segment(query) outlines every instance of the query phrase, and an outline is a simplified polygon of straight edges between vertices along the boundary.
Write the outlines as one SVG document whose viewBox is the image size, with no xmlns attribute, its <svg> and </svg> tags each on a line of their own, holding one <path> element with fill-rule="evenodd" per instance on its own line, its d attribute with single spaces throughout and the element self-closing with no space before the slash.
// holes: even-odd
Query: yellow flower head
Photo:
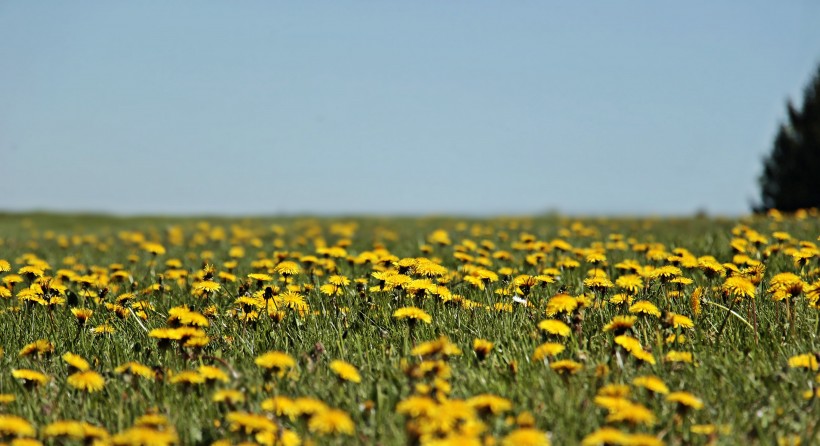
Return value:
<svg viewBox="0 0 820 446">
<path fill-rule="evenodd" d="M 416 307 L 404 307 L 396 310 L 393 314 L 393 318 L 400 320 L 403 319 L 408 319 L 414 321 L 420 321 L 429 324 L 432 319 L 430 315 L 423 310 Z"/>
<path fill-rule="evenodd" d="M 80 356 L 70 352 L 68 352 L 64 354 L 63 353 L 62 358 L 69 366 L 77 371 L 85 371 L 90 369 L 90 365 L 85 359 Z"/>
<path fill-rule="evenodd" d="M 721 288 L 728 295 L 730 295 L 738 299 L 747 298 L 754 298 L 756 293 L 754 284 L 747 278 L 740 276 L 729 276 L 724 282 Z"/>
<path fill-rule="evenodd" d="M 565 350 L 565 346 L 558 343 L 548 342 L 538 346 L 535 350 L 532 357 L 532 361 L 542 361 L 550 357 L 556 356 Z"/>
<path fill-rule="evenodd" d="M 660 317 L 661 313 L 659 309 L 654 304 L 650 302 L 645 300 L 641 300 L 634 303 L 629 307 L 629 312 L 635 314 L 641 314 L 650 315 L 656 317 Z"/>
<path fill-rule="evenodd" d="M 567 337 L 571 334 L 571 330 L 569 326 L 565 323 L 559 320 L 555 319 L 546 319 L 539 322 L 538 327 L 541 330 L 549 334 L 562 337 Z"/>
<path fill-rule="evenodd" d="M 351 364 L 341 360 L 335 360 L 330 363 L 330 368 L 341 380 L 356 383 L 361 383 L 361 377 L 356 367 Z"/>
<path fill-rule="evenodd" d="M 665 383 L 659 377 L 652 375 L 647 375 L 643 376 L 639 376 L 633 379 L 632 384 L 638 387 L 642 387 L 647 389 L 654 393 L 661 394 L 668 394 L 669 390 Z"/>
<path fill-rule="evenodd" d="M 670 402 L 678 403 L 681 407 L 686 407 L 698 410 L 702 409 L 704 405 L 702 401 L 691 393 L 683 391 L 678 391 L 670 393 L 666 396 L 666 400 Z"/>
<path fill-rule="evenodd" d="M 94 371 L 89 370 L 85 371 L 77 372 L 67 377 L 67 383 L 72 387 L 81 391 L 94 392 L 100 391 L 104 387 L 105 381 L 101 375 Z"/>
<path fill-rule="evenodd" d="M 339 434 L 346 435 L 353 435 L 355 432 L 355 426 L 349 415 L 343 411 L 335 409 L 330 409 L 314 414 L 310 419 L 308 423 L 308 429 L 312 432 L 322 435 L 335 435 Z"/>
<path fill-rule="evenodd" d="M 257 357 L 254 362 L 257 366 L 261 367 L 271 373 L 279 376 L 280 377 L 284 376 L 285 372 L 295 367 L 296 363 L 292 357 L 286 353 L 278 351 L 271 351 Z"/>
<path fill-rule="evenodd" d="M 476 338 L 473 343 L 473 350 L 478 358 L 480 360 L 484 360 L 490 353 L 494 347 L 493 343 L 489 341 L 484 339 Z"/>
</svg>

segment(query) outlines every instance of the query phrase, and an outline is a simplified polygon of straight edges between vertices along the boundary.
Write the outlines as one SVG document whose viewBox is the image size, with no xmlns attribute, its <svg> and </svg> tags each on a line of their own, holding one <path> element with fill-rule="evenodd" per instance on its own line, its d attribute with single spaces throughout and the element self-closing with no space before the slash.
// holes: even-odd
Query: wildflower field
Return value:
<svg viewBox="0 0 820 446">
<path fill-rule="evenodd" d="M 557 217 L 476 219 L 421 218 L 277 219 L 119 218 L 53 215 L 0 215 L 0 444 L 228 445 L 249 444 L 591 445 L 820 444 L 820 220 L 816 211 L 734 219 L 573 219 Z"/>
</svg>

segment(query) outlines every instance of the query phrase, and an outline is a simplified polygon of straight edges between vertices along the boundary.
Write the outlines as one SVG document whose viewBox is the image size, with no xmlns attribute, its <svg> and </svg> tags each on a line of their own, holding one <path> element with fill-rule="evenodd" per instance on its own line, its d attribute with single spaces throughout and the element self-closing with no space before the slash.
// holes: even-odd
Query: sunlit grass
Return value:
<svg viewBox="0 0 820 446">
<path fill-rule="evenodd" d="M 740 220 L 505 218 L 478 220 L 437 218 L 401 219 L 125 219 L 40 215 L 0 215 L 0 441 L 28 444 L 240 444 L 536 444 L 811 444 L 820 440 L 820 345 L 820 257 L 817 246 L 820 224 L 815 211 L 794 216 L 773 215 Z"/>
</svg>

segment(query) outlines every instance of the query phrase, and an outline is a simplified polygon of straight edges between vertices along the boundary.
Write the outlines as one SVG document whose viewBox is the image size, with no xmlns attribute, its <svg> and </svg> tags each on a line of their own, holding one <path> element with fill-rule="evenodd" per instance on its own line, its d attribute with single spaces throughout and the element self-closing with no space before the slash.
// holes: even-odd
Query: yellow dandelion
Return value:
<svg viewBox="0 0 820 446">
<path fill-rule="evenodd" d="M 565 350 L 565 346 L 558 343 L 548 342 L 540 345 L 536 348 L 532 356 L 532 360 L 535 362 L 544 360 L 550 357 L 556 356 Z"/>
<path fill-rule="evenodd" d="M 51 342 L 46 339 L 41 339 L 28 344 L 21 349 L 18 356 L 29 356 L 33 355 L 40 356 L 49 355 L 54 352 L 54 346 Z"/>
<path fill-rule="evenodd" d="M 495 345 L 489 341 L 484 339 L 476 338 L 473 342 L 473 350 L 479 360 L 482 361 L 489 355 Z"/>
<path fill-rule="evenodd" d="M 738 299 L 745 298 L 754 298 L 756 293 L 754 284 L 747 278 L 740 276 L 729 276 L 724 282 L 720 288 L 728 295 L 730 295 Z"/>
<path fill-rule="evenodd" d="M 643 300 L 633 303 L 629 308 L 629 312 L 635 314 L 643 314 L 650 315 L 656 317 L 660 317 L 661 313 L 657 307 L 652 303 L 648 301 Z"/>
<path fill-rule="evenodd" d="M 211 400 L 216 403 L 225 403 L 233 405 L 239 404 L 245 402 L 245 395 L 241 391 L 233 389 L 222 389 L 215 392 L 212 397 Z"/>
<path fill-rule="evenodd" d="M 621 431 L 615 428 L 609 427 L 602 427 L 584 437 L 581 443 L 582 446 L 592 446 L 615 445 L 625 445 L 629 444 L 630 434 Z"/>
<path fill-rule="evenodd" d="M 89 370 L 85 371 L 81 371 L 68 376 L 67 383 L 72 387 L 78 390 L 85 391 L 90 393 L 99 391 L 103 389 L 105 382 L 104 378 L 98 373 L 94 371 Z"/>
<path fill-rule="evenodd" d="M 790 357 L 788 360 L 788 364 L 790 368 L 805 368 L 809 370 L 816 371 L 820 368 L 820 365 L 818 365 L 818 355 L 812 353 L 808 353 Z"/>
<path fill-rule="evenodd" d="M 427 396 L 411 395 L 398 403 L 396 407 L 396 413 L 409 416 L 414 418 L 419 417 L 430 417 L 436 410 L 438 405 L 435 400 Z"/>
<path fill-rule="evenodd" d="M 50 379 L 46 374 L 41 373 L 34 370 L 26 369 L 16 369 L 11 371 L 14 378 L 22 380 L 26 385 L 39 385 L 46 384 Z"/>
<path fill-rule="evenodd" d="M 511 432 L 501 440 L 501 446 L 549 446 L 550 442 L 549 439 L 545 433 L 539 430 L 532 428 L 520 428 Z"/>
<path fill-rule="evenodd" d="M 546 319 L 539 322 L 538 327 L 541 330 L 549 334 L 558 336 L 563 337 L 567 337 L 571 334 L 571 330 L 569 326 L 565 323 L 559 320 L 555 319 Z"/>
<path fill-rule="evenodd" d="M 431 316 L 423 310 L 416 307 L 405 307 L 395 310 L 392 317 L 399 320 L 406 319 L 413 321 L 420 321 L 429 324 L 432 320 Z"/>
<path fill-rule="evenodd" d="M 457 356 L 462 354 L 461 349 L 450 341 L 446 336 L 443 336 L 438 339 L 421 343 L 411 350 L 411 355 L 426 357 L 430 357 L 439 355 L 444 357 Z"/>
<path fill-rule="evenodd" d="M 512 402 L 505 398 L 491 394 L 482 394 L 471 397 L 467 400 L 467 404 L 478 412 L 496 415 L 508 411 L 512 409 Z"/>
<path fill-rule="evenodd" d="M 295 404 L 294 400 L 288 397 L 279 395 L 263 400 L 260 406 L 264 411 L 272 413 L 277 416 L 285 416 L 294 419 L 297 414 L 296 404 Z"/>
<path fill-rule="evenodd" d="M 274 374 L 281 378 L 289 370 L 296 366 L 296 362 L 292 357 L 286 353 L 278 351 L 271 351 L 261 355 L 254 360 L 255 364 L 260 367 L 267 370 L 268 373 Z"/>
<path fill-rule="evenodd" d="M 169 382 L 172 384 L 193 385 L 197 385 L 205 383 L 205 377 L 196 370 L 186 370 L 175 374 L 171 376 Z"/>
<path fill-rule="evenodd" d="M 341 360 L 335 360 L 330 363 L 330 368 L 341 380 L 356 383 L 361 383 L 361 377 L 356 367 L 351 364 Z"/>
<path fill-rule="evenodd" d="M 312 432 L 322 435 L 334 435 L 338 434 L 347 435 L 353 435 L 355 431 L 355 426 L 349 415 L 343 411 L 335 409 L 329 409 L 312 415 L 308 423 L 308 429 Z"/>
<path fill-rule="evenodd" d="M 275 432 L 278 430 L 276 423 L 271 419 L 264 415 L 247 412 L 229 412 L 225 417 L 230 430 L 234 432 L 243 432 L 249 434 L 268 431 Z"/>
<path fill-rule="evenodd" d="M 665 362 L 673 362 L 693 363 L 693 357 L 691 352 L 682 352 L 673 350 L 669 350 L 664 357 Z"/>
<path fill-rule="evenodd" d="M 572 360 L 559 360 L 561 361 L 556 361 L 550 364 L 550 368 L 556 372 L 560 374 L 573 374 L 577 373 L 583 369 L 583 364 L 577 362 Z"/>
<path fill-rule="evenodd" d="M 637 320 L 636 316 L 615 315 L 612 320 L 603 327 L 603 331 L 612 331 L 619 334 L 631 329 L 634 325 Z"/>
<path fill-rule="evenodd" d="M 652 375 L 646 375 L 644 376 L 639 376 L 633 379 L 632 384 L 638 387 L 642 387 L 654 393 L 661 394 L 669 394 L 669 389 L 663 381 L 663 380 L 656 376 Z"/>
<path fill-rule="evenodd" d="M 689 317 L 679 314 L 670 312 L 666 316 L 666 322 L 674 328 L 679 328 L 690 329 L 694 327 L 694 323 Z"/>
<path fill-rule="evenodd" d="M 666 401 L 677 403 L 681 406 L 691 408 L 697 410 L 702 409 L 704 405 L 702 401 L 691 393 L 683 391 L 678 391 L 669 393 L 666 397 Z"/>
<path fill-rule="evenodd" d="M 206 365 L 202 365 L 196 370 L 202 377 L 206 382 L 212 382 L 219 381 L 224 383 L 229 382 L 229 378 L 227 374 L 221 369 L 217 367 L 213 366 Z"/>
<path fill-rule="evenodd" d="M 0 437 L 8 436 L 21 437 L 31 437 L 35 436 L 36 432 L 32 424 L 25 419 L 18 416 L 7 414 L 0 414 Z"/>
<path fill-rule="evenodd" d="M 90 364 L 85 359 L 78 355 L 70 352 L 68 352 L 62 355 L 62 359 L 73 369 L 77 371 L 86 371 L 90 369 Z"/>
<path fill-rule="evenodd" d="M 131 361 L 123 364 L 114 369 L 115 373 L 120 374 L 124 374 L 142 377 L 146 379 L 153 380 L 155 376 L 154 371 L 149 367 L 137 362 Z"/>
<path fill-rule="evenodd" d="M 572 313 L 578 306 L 578 301 L 573 297 L 567 294 L 559 294 L 550 298 L 547 304 L 546 311 L 546 316 L 551 317 L 560 313 Z"/>
<path fill-rule="evenodd" d="M 282 261 L 274 267 L 274 272 L 278 273 L 284 276 L 291 276 L 299 274 L 301 270 L 300 266 L 296 262 L 290 261 Z"/>
</svg>

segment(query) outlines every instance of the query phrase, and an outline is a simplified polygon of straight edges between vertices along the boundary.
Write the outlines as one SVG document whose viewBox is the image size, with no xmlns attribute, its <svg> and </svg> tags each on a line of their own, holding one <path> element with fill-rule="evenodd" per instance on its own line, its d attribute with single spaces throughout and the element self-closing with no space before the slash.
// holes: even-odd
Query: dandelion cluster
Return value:
<svg viewBox="0 0 820 446">
<path fill-rule="evenodd" d="M 397 219 L 89 220 L 72 230 L 73 221 L 59 216 L 3 217 L 0 234 L 0 444 L 172 445 L 177 444 L 250 445 L 357 444 L 470 445 L 539 445 L 814 444 L 820 442 L 820 351 L 816 340 L 820 333 L 820 222 L 816 209 L 785 216 L 777 212 L 738 220 L 503 218 L 483 220 Z"/>
</svg>

